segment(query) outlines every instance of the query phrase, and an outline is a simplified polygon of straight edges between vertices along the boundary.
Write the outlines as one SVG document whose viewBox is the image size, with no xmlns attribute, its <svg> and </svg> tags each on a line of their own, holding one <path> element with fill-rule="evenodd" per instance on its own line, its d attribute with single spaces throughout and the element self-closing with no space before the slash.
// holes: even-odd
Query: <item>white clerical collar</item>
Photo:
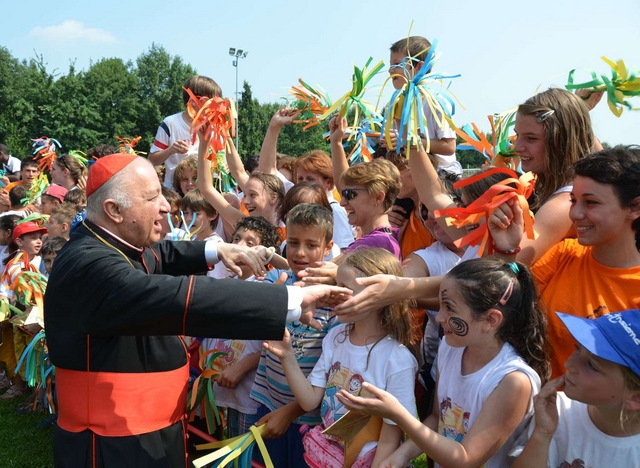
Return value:
<svg viewBox="0 0 640 468">
<path fill-rule="evenodd" d="M 126 246 L 130 248 L 139 252 L 143 252 L 145 248 L 141 248 L 134 246 L 123 239 L 102 226 L 94 222 L 93 223 L 94 225 L 102 230 Z"/>
</svg>

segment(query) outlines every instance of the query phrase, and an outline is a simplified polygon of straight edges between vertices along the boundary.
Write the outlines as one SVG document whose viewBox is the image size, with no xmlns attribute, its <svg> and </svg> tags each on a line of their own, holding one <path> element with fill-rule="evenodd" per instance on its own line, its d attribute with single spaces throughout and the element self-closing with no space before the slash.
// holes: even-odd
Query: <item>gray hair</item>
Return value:
<svg viewBox="0 0 640 468">
<path fill-rule="evenodd" d="M 86 213 L 87 220 L 96 221 L 103 219 L 104 215 L 104 210 L 103 206 L 105 201 L 110 199 L 124 210 L 132 207 L 133 203 L 128 192 L 128 180 L 130 177 L 126 170 L 121 170 L 115 174 L 87 198 Z"/>
</svg>

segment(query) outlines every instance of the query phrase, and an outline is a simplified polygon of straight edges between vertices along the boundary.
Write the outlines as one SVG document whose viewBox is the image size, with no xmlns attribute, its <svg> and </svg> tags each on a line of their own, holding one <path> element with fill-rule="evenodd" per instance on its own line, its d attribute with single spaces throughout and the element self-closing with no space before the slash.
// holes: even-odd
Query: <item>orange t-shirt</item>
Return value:
<svg viewBox="0 0 640 468">
<path fill-rule="evenodd" d="M 403 259 L 407 258 L 409 255 L 417 250 L 423 249 L 433 244 L 434 240 L 429 231 L 425 228 L 423 223 L 414 210 L 411 217 L 409 218 L 407 226 L 405 228 L 400 241 L 401 253 Z"/>
<path fill-rule="evenodd" d="M 587 318 L 596 318 L 607 313 L 640 308 L 640 266 L 629 268 L 615 268 L 604 266 L 593 259 L 590 247 L 580 245 L 576 239 L 566 239 L 553 247 L 531 267 L 542 306 L 547 316 L 548 322 L 547 332 L 550 344 L 553 348 L 551 360 L 553 379 L 565 373 L 564 363 L 575 349 L 575 340 L 554 312 L 560 312 Z"/>
</svg>

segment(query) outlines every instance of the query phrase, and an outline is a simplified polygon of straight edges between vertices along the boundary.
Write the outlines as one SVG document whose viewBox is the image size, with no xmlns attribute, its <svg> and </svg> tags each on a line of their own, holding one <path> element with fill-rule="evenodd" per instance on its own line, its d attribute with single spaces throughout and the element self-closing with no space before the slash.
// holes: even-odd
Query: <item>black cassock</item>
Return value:
<svg viewBox="0 0 640 468">
<path fill-rule="evenodd" d="M 54 433 L 54 458 L 56 467 L 182 467 L 187 465 L 186 456 L 184 407 L 188 372 L 186 347 L 178 335 L 252 339 L 282 339 L 287 309 L 286 287 L 233 280 L 220 280 L 194 275 L 208 270 L 204 253 L 204 242 L 161 242 L 143 250 L 128 245 L 87 220 L 71 235 L 71 240 L 56 257 L 45 296 L 45 328 L 51 360 L 56 367 L 59 410 L 58 426 Z"/>
</svg>

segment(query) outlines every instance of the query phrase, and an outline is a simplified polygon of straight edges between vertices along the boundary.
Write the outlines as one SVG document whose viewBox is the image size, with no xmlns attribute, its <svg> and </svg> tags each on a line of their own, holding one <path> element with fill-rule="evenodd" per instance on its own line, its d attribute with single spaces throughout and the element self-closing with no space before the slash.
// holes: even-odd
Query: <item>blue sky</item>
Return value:
<svg viewBox="0 0 640 468">
<path fill-rule="evenodd" d="M 249 51 L 239 68 L 240 83 L 247 79 L 259 101 L 278 101 L 300 77 L 311 84 L 323 86 L 335 100 L 349 89 L 353 63 L 361 67 L 370 56 L 388 63 L 388 49 L 391 43 L 406 36 L 413 19 L 413 34 L 439 40 L 438 50 L 443 54 L 436 71 L 463 74 L 452 85 L 452 90 L 467 110 L 458 109 L 454 119 L 459 126 L 472 120 L 488 131 L 486 115 L 513 107 L 533 95 L 537 87 L 564 86 L 569 69 L 580 68 L 586 81 L 590 70 L 610 74 L 600 56 L 623 60 L 631 69 L 640 69 L 640 1 L 628 0 L 606 3 L 587 0 L 576 2 L 563 0 L 513 1 L 426 1 L 394 0 L 304 2 L 287 0 L 216 2 L 201 2 L 195 10 L 181 9 L 178 2 L 113 0 L 109 2 L 59 1 L 54 3 L 35 0 L 27 2 L 5 2 L 2 8 L 5 20 L 0 33 L 0 45 L 7 47 L 15 57 L 23 59 L 42 54 L 50 69 L 65 74 L 72 59 L 78 68 L 87 68 L 90 63 L 104 57 L 118 57 L 132 61 L 156 42 L 195 67 L 199 73 L 215 78 L 229 97 L 235 92 L 235 71 L 228 53 L 230 46 Z M 610 143 L 640 143 L 640 111 L 624 113 L 617 119 L 603 101 L 592 113 L 596 135 Z M 367 98 L 375 103 L 380 87 L 370 89 Z M 375 80 L 379 87 L 386 76 L 382 75 Z M 631 101 L 640 108 L 640 97 Z"/>
</svg>

